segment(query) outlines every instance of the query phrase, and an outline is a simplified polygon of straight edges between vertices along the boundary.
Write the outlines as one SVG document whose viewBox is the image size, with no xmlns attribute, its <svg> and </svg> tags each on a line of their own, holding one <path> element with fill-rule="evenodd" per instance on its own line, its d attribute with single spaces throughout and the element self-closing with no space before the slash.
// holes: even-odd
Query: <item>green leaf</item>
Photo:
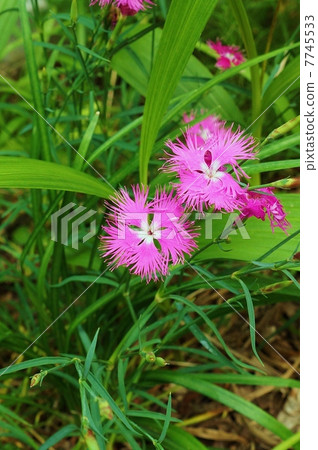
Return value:
<svg viewBox="0 0 318 450">
<path fill-rule="evenodd" d="M 289 430 L 275 418 L 252 403 L 237 395 L 225 389 L 208 382 L 193 374 L 190 377 L 186 375 L 182 375 L 175 371 L 159 370 L 161 371 L 155 371 L 147 372 L 146 376 L 144 375 L 143 379 L 156 383 L 174 383 L 186 387 L 186 388 L 197 392 L 220 403 L 225 405 L 254 421 L 272 432 L 281 438 L 286 439 L 292 436 L 292 432 Z"/>
<path fill-rule="evenodd" d="M 84 46 L 80 44 L 77 44 L 77 47 L 86 53 L 94 57 L 94 58 L 102 60 L 104 62 L 109 63 L 109 60 L 103 57 L 97 53 Z"/>
<path fill-rule="evenodd" d="M 0 376 L 5 375 L 27 369 L 27 368 L 40 367 L 46 366 L 52 364 L 64 364 L 69 362 L 71 358 L 63 357 L 44 357 L 42 358 L 38 358 L 27 361 L 9 366 L 8 368 L 4 368 L 0 370 Z"/>
<path fill-rule="evenodd" d="M 256 344 L 255 333 L 256 329 L 254 308 L 253 301 L 251 295 L 247 286 L 241 279 L 237 278 L 236 278 L 242 287 L 246 299 L 247 311 L 248 311 L 249 323 L 251 342 L 252 349 L 256 357 L 261 364 L 264 365 L 256 350 Z"/>
<path fill-rule="evenodd" d="M 290 149 L 290 147 L 298 146 L 300 142 L 300 138 L 299 134 L 294 134 L 296 135 L 291 135 L 286 137 L 270 143 L 261 148 L 261 149 L 258 155 L 257 155 L 260 160 L 262 160 L 274 155 L 282 151 Z"/>
<path fill-rule="evenodd" d="M 92 362 L 94 358 L 96 345 L 99 332 L 99 327 L 96 332 L 92 342 L 87 353 L 86 359 L 85 361 L 84 368 L 83 377 L 86 378 L 89 372 Z"/>
<path fill-rule="evenodd" d="M 48 161 L 51 160 L 49 136 L 47 124 L 44 119 L 45 115 L 44 111 L 43 98 L 38 73 L 38 68 L 34 52 L 33 45 L 32 32 L 29 21 L 30 17 L 27 11 L 25 0 L 19 0 L 19 5 L 21 25 L 24 44 L 25 57 L 33 99 L 33 105 L 32 105 L 37 113 L 35 116 L 38 124 L 43 152 L 43 158 Z"/>
<path fill-rule="evenodd" d="M 244 165 L 244 169 L 248 175 L 254 174 L 256 173 L 271 172 L 271 171 L 287 169 L 298 167 L 300 166 L 300 160 L 298 159 L 293 159 L 291 160 L 275 161 L 267 162 L 256 164 L 248 164 Z"/>
<path fill-rule="evenodd" d="M 81 169 L 85 161 L 88 150 L 99 118 L 100 113 L 101 112 L 97 111 L 91 120 L 81 141 L 81 143 L 75 158 L 74 162 L 73 167 L 78 170 L 82 170 Z"/>
<path fill-rule="evenodd" d="M 27 188 L 57 190 L 69 191 L 88 194 L 103 198 L 107 198 L 113 193 L 113 189 L 106 183 L 103 183 L 92 176 L 81 172 L 72 168 L 58 164 L 29 158 L 9 157 L 0 157 L 0 188 Z"/>
<path fill-rule="evenodd" d="M 17 26 L 18 16 L 17 12 L 16 12 L 11 9 L 18 6 L 17 0 L 2 0 L 0 3 L 0 31 L 1 29 L 0 38 L 0 56 L 2 60 L 7 48 L 7 44 L 9 40 L 13 30 L 15 30 Z"/>
<path fill-rule="evenodd" d="M 206 374 L 197 373 L 196 376 L 213 383 L 219 383 L 224 384 L 226 383 L 259 386 L 274 386 L 278 388 L 283 387 L 300 388 L 300 384 L 299 380 L 293 379 L 288 379 L 277 377 L 257 375 L 241 374 L 226 373 L 216 374 L 212 373 Z"/>
<path fill-rule="evenodd" d="M 171 391 L 169 394 L 167 408 L 166 413 L 165 420 L 158 442 L 161 443 L 162 443 L 166 436 L 169 426 L 171 419 Z"/>
<path fill-rule="evenodd" d="M 104 399 L 107 400 L 113 412 L 118 418 L 129 430 L 138 434 L 132 427 L 124 414 L 113 399 L 100 382 L 92 373 L 89 373 L 87 378 L 91 385 L 91 387 L 94 393 L 100 396 Z M 86 386 L 85 382 L 83 382 L 83 385 Z"/>
<path fill-rule="evenodd" d="M 54 445 L 58 443 L 63 439 L 72 436 L 74 436 L 74 434 L 78 435 L 79 433 L 78 427 L 72 424 L 70 424 L 63 427 L 58 431 L 51 436 L 48 440 L 39 447 L 39 450 L 47 450 Z"/>
<path fill-rule="evenodd" d="M 197 42 L 216 4 L 216 0 L 197 0 L 195 1 L 173 0 L 170 6 L 149 82 L 146 98 L 141 136 L 140 151 L 140 182 L 147 185 L 147 178 L 148 164 L 151 152 L 159 130 L 162 119 L 174 91 Z"/>
<path fill-rule="evenodd" d="M 274 450 L 289 450 L 291 447 L 300 442 L 300 432 L 295 433 L 295 434 L 279 444 L 272 449 Z"/>
</svg>

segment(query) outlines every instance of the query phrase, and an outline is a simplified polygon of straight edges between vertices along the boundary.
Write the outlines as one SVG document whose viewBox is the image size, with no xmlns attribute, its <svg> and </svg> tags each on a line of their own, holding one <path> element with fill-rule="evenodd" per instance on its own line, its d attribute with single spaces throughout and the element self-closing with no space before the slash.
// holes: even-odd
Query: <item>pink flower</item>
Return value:
<svg viewBox="0 0 318 450">
<path fill-rule="evenodd" d="M 103 7 L 112 2 L 116 6 L 120 9 L 122 14 L 125 15 L 134 15 L 140 11 L 145 9 L 144 1 L 145 2 L 149 4 L 153 4 L 152 1 L 148 0 L 91 0 L 90 5 L 91 6 L 99 2 L 99 6 Z"/>
<path fill-rule="evenodd" d="M 134 198 L 130 198 L 128 191 L 122 188 L 113 201 L 113 205 L 109 207 L 111 212 L 108 216 L 107 225 L 102 227 L 107 236 L 101 236 L 102 249 L 104 258 L 109 258 L 113 264 L 113 268 L 123 265 L 127 266 L 131 273 L 139 275 L 148 282 L 152 279 L 157 280 L 168 273 L 168 267 L 170 263 L 175 264 L 184 262 L 184 253 L 190 254 L 197 246 L 193 239 L 198 235 L 191 228 L 192 222 L 187 221 L 182 207 L 177 199 L 173 196 L 173 192 L 157 191 L 153 200 L 147 202 L 148 190 L 132 186 Z"/>
<path fill-rule="evenodd" d="M 286 214 L 283 209 L 282 205 L 276 196 L 273 193 L 275 188 L 269 187 L 261 188 L 256 191 L 251 191 L 245 190 L 242 199 L 244 201 L 244 205 L 241 211 L 240 219 L 245 219 L 253 216 L 264 221 L 267 215 L 270 221 L 273 233 L 275 227 L 280 227 L 287 235 L 286 229 L 290 227 L 290 223 L 286 219 Z"/>
<path fill-rule="evenodd" d="M 214 50 L 219 56 L 219 57 L 215 66 L 221 69 L 226 69 L 231 68 L 232 64 L 236 66 L 244 62 L 245 59 L 238 46 L 231 46 L 223 45 L 219 39 L 217 42 L 207 41 L 207 45 Z"/>
<path fill-rule="evenodd" d="M 196 124 L 188 128 L 188 133 L 194 134 L 198 136 L 197 140 L 199 144 L 203 144 L 206 139 L 210 138 L 214 134 L 215 130 L 225 126 L 225 121 L 220 121 L 217 116 L 210 115 Z M 188 123 L 195 119 L 195 114 L 191 111 L 190 115 L 184 114 L 183 117 L 183 122 Z M 200 111 L 203 115 L 204 110 Z"/>
<path fill-rule="evenodd" d="M 201 138 L 192 133 L 186 132 L 185 137 L 185 143 L 178 139 L 176 143 L 168 141 L 166 145 L 172 152 L 166 159 L 164 170 L 171 172 L 176 172 L 181 184 L 176 184 L 177 192 L 180 199 L 187 206 L 202 211 L 204 207 L 214 206 L 215 210 L 223 209 L 229 212 L 238 208 L 243 203 L 240 199 L 244 191 L 233 177 L 226 170 L 232 168 L 238 180 L 240 175 L 248 176 L 239 165 L 237 161 L 255 158 L 253 151 L 255 146 L 253 138 L 245 136 L 240 129 L 233 132 L 232 127 L 228 129 L 222 128 L 215 128 L 213 135 L 203 142 Z"/>
</svg>

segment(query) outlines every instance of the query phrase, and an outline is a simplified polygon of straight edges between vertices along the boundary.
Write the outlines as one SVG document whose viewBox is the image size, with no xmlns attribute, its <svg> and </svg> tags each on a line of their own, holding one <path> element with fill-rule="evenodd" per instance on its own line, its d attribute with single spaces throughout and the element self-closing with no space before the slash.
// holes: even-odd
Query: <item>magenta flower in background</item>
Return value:
<svg viewBox="0 0 318 450">
<path fill-rule="evenodd" d="M 287 235 L 286 229 L 290 227 L 290 223 L 286 219 L 286 214 L 281 203 L 277 197 L 273 193 L 275 188 L 269 187 L 261 188 L 256 191 L 251 191 L 245 190 L 242 198 L 244 205 L 241 209 L 240 219 L 245 219 L 249 217 L 255 217 L 264 221 L 267 215 L 270 221 L 273 233 L 275 227 L 280 227 Z"/>
<path fill-rule="evenodd" d="M 152 279 L 157 280 L 168 273 L 168 264 L 175 264 L 184 262 L 184 254 L 190 254 L 197 246 L 194 239 L 197 235 L 192 228 L 192 222 L 188 221 L 178 200 L 173 196 L 173 192 L 157 191 L 153 200 L 147 202 L 148 190 L 133 186 L 133 200 L 128 193 L 126 189 L 121 189 L 117 196 L 113 199 L 113 205 L 108 205 L 110 209 L 106 226 L 102 227 L 107 235 L 101 237 L 102 257 L 109 259 L 113 268 L 123 265 L 129 268 L 130 272 L 140 276 L 148 282 Z"/>
<path fill-rule="evenodd" d="M 122 14 L 125 15 L 133 15 L 137 14 L 140 10 L 144 10 L 145 8 L 145 3 L 152 5 L 152 1 L 148 0 L 91 0 L 90 5 L 91 6 L 96 4 L 97 3 L 102 7 L 106 6 L 108 4 L 112 3 L 120 9 Z"/>
<path fill-rule="evenodd" d="M 181 183 L 175 185 L 180 199 L 186 206 L 203 211 L 203 207 L 207 208 L 214 205 L 215 210 L 223 209 L 228 212 L 238 209 L 242 203 L 241 197 L 244 191 L 235 179 L 227 172 L 227 168 L 232 168 L 237 178 L 242 175 L 248 177 L 239 165 L 237 160 L 255 159 L 254 149 L 255 145 L 253 137 L 245 136 L 240 129 L 233 132 L 231 126 L 229 129 L 221 128 L 215 128 L 213 135 L 202 143 L 202 139 L 194 134 L 185 132 L 185 143 L 178 139 L 176 143 L 169 141 L 165 144 L 173 152 L 167 156 L 164 168 L 167 172 L 176 172 Z"/>
<path fill-rule="evenodd" d="M 223 45 L 220 40 L 214 42 L 210 41 L 207 41 L 207 45 L 214 50 L 219 56 L 217 60 L 216 67 L 224 70 L 229 68 L 233 65 L 237 66 L 245 61 L 244 57 L 238 46 L 231 46 Z"/>
<path fill-rule="evenodd" d="M 213 135 L 216 129 L 224 128 L 225 121 L 220 121 L 218 117 L 214 115 L 210 115 L 196 124 L 188 128 L 188 133 L 197 135 L 197 140 L 198 144 L 202 144 L 209 138 Z M 184 114 L 183 119 L 184 123 L 188 123 L 195 119 L 195 115 L 194 112 L 191 112 L 190 115 Z M 202 115 L 205 111 L 201 111 Z"/>
</svg>

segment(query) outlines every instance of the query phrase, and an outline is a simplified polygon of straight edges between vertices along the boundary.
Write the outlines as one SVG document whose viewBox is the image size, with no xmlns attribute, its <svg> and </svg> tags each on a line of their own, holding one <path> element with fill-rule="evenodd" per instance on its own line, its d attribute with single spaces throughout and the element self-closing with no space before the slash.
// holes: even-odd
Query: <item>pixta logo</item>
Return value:
<svg viewBox="0 0 318 450">
<path fill-rule="evenodd" d="M 51 216 L 51 240 L 62 243 L 64 246 L 69 246 L 70 236 L 69 230 L 71 229 L 71 247 L 78 250 L 79 234 L 79 229 L 80 225 L 87 221 L 96 214 L 96 210 L 88 210 L 85 214 L 79 215 L 87 209 L 83 206 L 79 206 L 75 209 L 76 204 L 72 202 L 63 207 L 53 214 Z M 90 229 L 82 238 L 82 242 L 85 243 L 96 234 L 96 219 L 89 221 Z M 80 216 L 76 220 L 72 221 L 76 216 Z M 63 214 L 67 212 L 71 210 L 67 215 Z"/>
</svg>

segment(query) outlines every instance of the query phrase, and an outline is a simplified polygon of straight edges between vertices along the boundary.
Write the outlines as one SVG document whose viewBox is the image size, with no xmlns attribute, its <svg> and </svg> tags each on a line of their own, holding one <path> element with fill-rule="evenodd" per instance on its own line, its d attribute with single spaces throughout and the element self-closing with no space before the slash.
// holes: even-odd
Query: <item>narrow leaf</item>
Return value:
<svg viewBox="0 0 318 450">
<path fill-rule="evenodd" d="M 93 339 L 93 340 L 87 353 L 87 355 L 84 366 L 84 370 L 83 377 L 86 378 L 90 369 L 92 362 L 94 358 L 96 345 L 99 332 L 99 328 L 98 328 Z"/>
</svg>

